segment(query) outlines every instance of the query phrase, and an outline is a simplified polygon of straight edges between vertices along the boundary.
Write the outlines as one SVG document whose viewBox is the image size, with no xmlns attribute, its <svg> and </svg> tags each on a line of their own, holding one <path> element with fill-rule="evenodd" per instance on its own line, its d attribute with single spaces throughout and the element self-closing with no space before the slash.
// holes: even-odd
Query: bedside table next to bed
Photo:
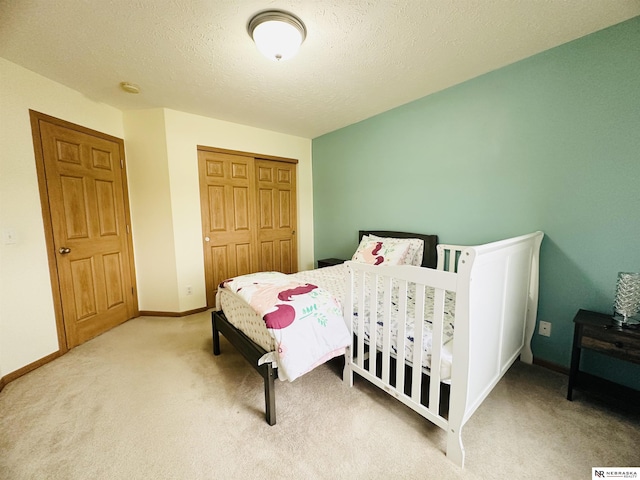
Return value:
<svg viewBox="0 0 640 480">
<path fill-rule="evenodd" d="M 567 395 L 567 400 L 572 400 L 573 389 L 576 385 L 580 372 L 580 358 L 582 349 L 590 349 L 609 356 L 634 363 L 640 364 L 640 330 L 637 325 L 623 327 L 615 323 L 610 315 L 580 309 L 574 319 L 575 327 Z M 640 393 L 635 391 L 634 396 Z"/>
<path fill-rule="evenodd" d="M 335 258 L 328 258 L 326 259 L 321 259 L 317 261 L 318 268 L 320 268 L 337 265 L 344 263 L 347 260 Z"/>
</svg>

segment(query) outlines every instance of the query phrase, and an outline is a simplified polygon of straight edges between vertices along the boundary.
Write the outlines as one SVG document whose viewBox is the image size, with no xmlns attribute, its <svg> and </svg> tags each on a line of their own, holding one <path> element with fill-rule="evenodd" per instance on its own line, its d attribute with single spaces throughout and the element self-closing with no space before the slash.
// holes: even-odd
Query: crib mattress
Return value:
<svg viewBox="0 0 640 480">
<path fill-rule="evenodd" d="M 220 289 L 218 294 L 219 306 L 223 310 L 228 321 L 266 351 L 271 352 L 276 350 L 275 340 L 271 336 L 265 326 L 264 322 L 260 317 L 249 305 L 236 295 L 224 289 Z M 296 273 L 291 275 L 300 281 L 313 284 L 330 292 L 342 303 L 345 296 L 346 279 L 348 267 L 344 264 Z M 450 378 L 451 367 L 455 301 L 454 293 L 447 292 L 445 303 L 445 324 L 443 330 L 443 342 L 441 372 L 441 381 L 446 381 Z M 423 368 L 430 369 L 431 364 L 431 350 L 432 346 L 431 319 L 433 315 L 433 295 L 427 290 L 425 298 L 425 326 L 423 334 Z M 409 364 L 413 354 L 414 337 L 413 332 L 413 323 L 406 326 L 405 358 Z M 352 331 L 358 332 L 357 324 L 358 318 L 365 318 L 364 328 L 365 342 L 369 342 L 371 329 L 368 308 L 363 315 L 356 314 Z M 382 322 L 378 321 L 376 326 L 377 330 L 376 336 L 378 348 L 382 348 L 383 328 Z M 391 332 L 398 332 L 398 322 L 397 315 L 392 315 Z M 392 352 L 397 352 L 397 335 L 391 333 L 391 346 Z M 415 301 L 410 291 L 407 303 L 407 310 L 412 312 Z M 397 305 L 397 288 L 394 288 L 392 294 L 392 304 Z M 383 295 L 378 295 L 378 311 L 382 312 Z"/>
</svg>

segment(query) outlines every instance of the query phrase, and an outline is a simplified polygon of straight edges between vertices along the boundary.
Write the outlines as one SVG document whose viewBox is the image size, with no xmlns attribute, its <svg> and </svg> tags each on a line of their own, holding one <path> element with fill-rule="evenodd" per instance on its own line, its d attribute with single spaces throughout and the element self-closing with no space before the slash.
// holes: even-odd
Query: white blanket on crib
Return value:
<svg viewBox="0 0 640 480">
<path fill-rule="evenodd" d="M 274 359 L 278 368 L 278 378 L 292 381 L 333 357 L 342 354 L 351 341 L 349 333 L 343 318 L 340 302 L 328 292 L 310 283 L 302 283 L 287 275 L 277 272 L 261 272 L 233 278 L 225 281 L 220 286 L 236 294 L 249 304 L 264 321 L 269 332 L 276 342 L 277 348 Z"/>
</svg>

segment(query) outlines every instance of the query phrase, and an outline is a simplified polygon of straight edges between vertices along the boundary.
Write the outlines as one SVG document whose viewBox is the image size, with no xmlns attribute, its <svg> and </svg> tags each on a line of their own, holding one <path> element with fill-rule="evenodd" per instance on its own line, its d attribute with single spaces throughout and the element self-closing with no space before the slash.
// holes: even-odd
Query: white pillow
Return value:
<svg viewBox="0 0 640 480">
<path fill-rule="evenodd" d="M 374 265 L 400 265 L 404 264 L 409 246 L 409 242 L 386 241 L 389 239 L 380 239 L 382 238 L 373 239 L 369 236 L 364 236 L 351 260 Z"/>
<path fill-rule="evenodd" d="M 379 239 L 388 242 L 397 242 L 404 243 L 408 242 L 409 246 L 406 256 L 403 262 L 403 264 L 418 266 L 422 265 L 424 250 L 424 242 L 422 239 L 414 238 L 403 239 L 386 237 L 380 237 L 370 234 L 363 236 L 363 240 L 367 236 L 370 240 Z"/>
</svg>

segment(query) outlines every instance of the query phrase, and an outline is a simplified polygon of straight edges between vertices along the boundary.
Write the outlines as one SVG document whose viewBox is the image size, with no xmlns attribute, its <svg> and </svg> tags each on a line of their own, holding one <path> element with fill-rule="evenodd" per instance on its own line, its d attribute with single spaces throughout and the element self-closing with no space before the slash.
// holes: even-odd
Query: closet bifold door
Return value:
<svg viewBox="0 0 640 480">
<path fill-rule="evenodd" d="M 208 307 L 215 307 L 215 296 L 218 286 L 223 280 L 236 276 L 255 272 L 259 269 L 256 245 L 256 236 L 255 160 L 252 156 L 224 153 L 198 149 L 198 158 L 205 269 L 205 277 Z"/>
<path fill-rule="evenodd" d="M 198 155 L 203 247 L 204 252 L 207 307 L 214 307 L 217 288 L 221 282 L 232 277 L 262 271 L 297 272 L 297 214 L 296 169 L 297 160 L 221 149 L 212 147 L 198 146 Z"/>
<path fill-rule="evenodd" d="M 296 231 L 297 227 L 296 198 L 296 164 L 292 162 L 279 161 L 256 158 L 255 163 L 257 210 L 257 246 L 259 271 L 278 271 L 289 274 L 297 272 L 297 246 Z"/>
</svg>

